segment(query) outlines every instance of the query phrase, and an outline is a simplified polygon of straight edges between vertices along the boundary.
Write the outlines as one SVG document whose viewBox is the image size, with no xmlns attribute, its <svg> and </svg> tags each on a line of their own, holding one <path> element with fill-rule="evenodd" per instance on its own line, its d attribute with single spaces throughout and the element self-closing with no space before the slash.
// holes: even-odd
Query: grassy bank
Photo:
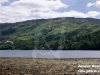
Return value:
<svg viewBox="0 0 100 75">
<path fill-rule="evenodd" d="M 79 68 L 78 69 L 78 65 L 84 64 L 85 65 L 91 65 L 98 64 L 100 63 L 100 59 L 64 59 L 60 60 L 56 59 L 50 59 L 52 60 L 48 59 L 41 59 L 25 58 L 0 58 L 0 75 L 75 75 L 77 73 L 79 75 L 81 74 L 77 72 Z M 100 75 L 99 73 L 94 73 L 90 74 L 92 73 L 84 74 L 84 73 L 80 75 Z"/>
</svg>

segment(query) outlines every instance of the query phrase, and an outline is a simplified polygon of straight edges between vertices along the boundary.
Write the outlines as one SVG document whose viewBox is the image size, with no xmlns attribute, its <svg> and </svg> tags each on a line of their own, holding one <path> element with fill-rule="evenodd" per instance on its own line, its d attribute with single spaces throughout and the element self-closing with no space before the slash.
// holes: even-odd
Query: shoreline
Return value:
<svg viewBox="0 0 100 75">
<path fill-rule="evenodd" d="M 23 75 L 21 74 L 26 75 L 62 75 L 66 74 L 66 72 L 72 75 L 74 75 L 71 73 L 76 73 L 78 74 L 80 73 L 77 73 L 78 67 L 78 65 L 84 64 L 82 65 L 89 65 L 87 64 L 91 65 L 100 64 L 100 60 L 99 58 L 97 59 L 98 58 L 94 59 L 95 58 L 91 59 L 93 58 L 87 59 L 89 58 L 81 59 L 69 59 L 71 58 L 67 59 L 69 58 L 65 59 L 35 59 L 27 57 L 28 58 L 12 57 L 11 58 L 5 57 L 0 57 L 0 75 L 4 75 L 2 74 L 9 75 L 7 74 L 12 75 Z M 92 73 L 88 74 L 91 75 L 91 74 Z"/>
</svg>

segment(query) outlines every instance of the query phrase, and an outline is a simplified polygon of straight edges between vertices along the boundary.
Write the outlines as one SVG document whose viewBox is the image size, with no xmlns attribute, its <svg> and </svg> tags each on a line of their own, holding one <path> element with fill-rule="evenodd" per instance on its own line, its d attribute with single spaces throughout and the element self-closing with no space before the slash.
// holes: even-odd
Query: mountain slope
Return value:
<svg viewBox="0 0 100 75">
<path fill-rule="evenodd" d="M 92 49 L 96 50 L 100 50 L 100 46 L 99 48 L 100 42 L 100 21 L 99 19 L 85 18 L 80 18 L 69 17 L 65 18 L 62 18 L 46 19 L 32 20 L 23 22 L 13 23 L 8 23 L 0 24 L 0 49 L 27 49 L 25 50 L 34 49 L 46 49 L 51 50 L 49 49 L 56 50 L 60 50 L 58 49 L 66 50 L 79 49 L 84 50 L 88 50 Z"/>
</svg>

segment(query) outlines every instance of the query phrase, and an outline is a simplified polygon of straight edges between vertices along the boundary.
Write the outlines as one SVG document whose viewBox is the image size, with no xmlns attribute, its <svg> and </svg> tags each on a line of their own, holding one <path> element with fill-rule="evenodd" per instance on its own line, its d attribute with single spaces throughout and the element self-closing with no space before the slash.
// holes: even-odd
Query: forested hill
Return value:
<svg viewBox="0 0 100 75">
<path fill-rule="evenodd" d="M 9 49 L 16 50 L 14 49 L 25 50 L 58 50 L 78 50 L 76 49 L 83 50 L 100 50 L 100 19 L 86 18 L 82 18 L 66 17 L 67 18 L 63 18 L 45 19 L 31 20 L 22 22 L 12 23 L 0 23 L 0 50 L 5 50 Z"/>
</svg>

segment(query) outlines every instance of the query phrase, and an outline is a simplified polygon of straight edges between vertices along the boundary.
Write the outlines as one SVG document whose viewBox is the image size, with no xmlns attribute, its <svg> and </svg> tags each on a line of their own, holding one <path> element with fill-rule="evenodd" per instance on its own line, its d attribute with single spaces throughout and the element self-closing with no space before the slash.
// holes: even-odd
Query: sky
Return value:
<svg viewBox="0 0 100 75">
<path fill-rule="evenodd" d="M 46 19 L 50 18 L 65 17 L 72 17 L 83 18 L 87 18 L 87 17 L 100 19 L 100 0 L 0 0 L 0 23 L 2 23 L 11 22 L 9 23 L 24 21 L 34 19 Z"/>
</svg>

